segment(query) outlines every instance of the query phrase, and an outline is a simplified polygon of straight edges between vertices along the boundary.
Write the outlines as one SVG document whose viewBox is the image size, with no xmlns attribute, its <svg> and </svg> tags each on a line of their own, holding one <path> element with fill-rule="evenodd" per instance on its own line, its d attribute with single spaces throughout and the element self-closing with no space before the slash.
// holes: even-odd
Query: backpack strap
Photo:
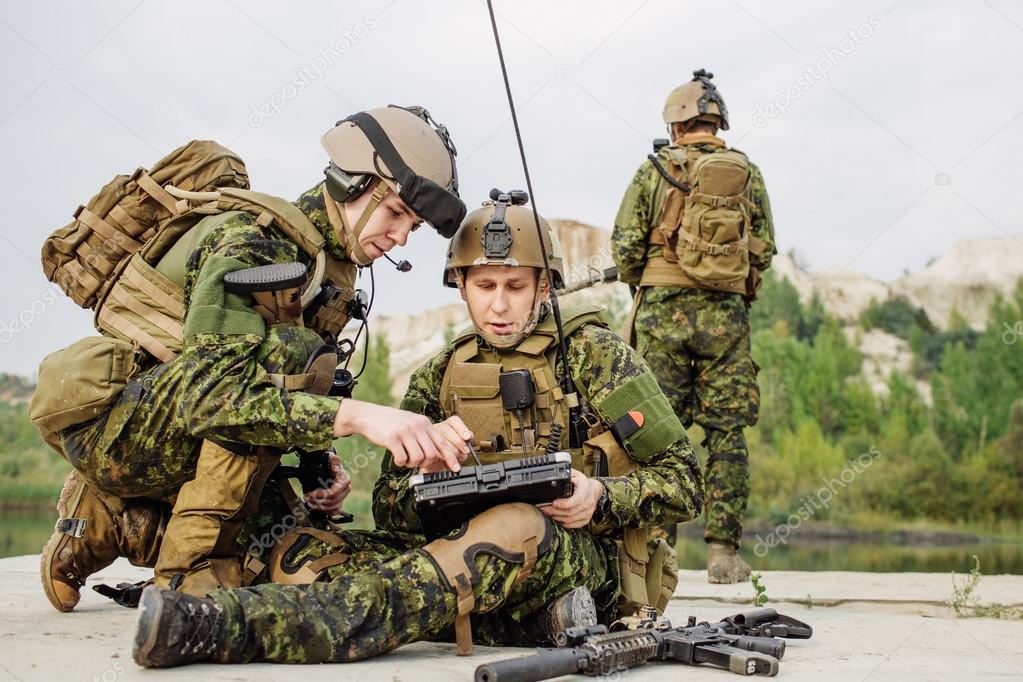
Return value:
<svg viewBox="0 0 1023 682">
<path fill-rule="evenodd" d="M 146 193 L 159 203 L 173 215 L 183 213 L 188 210 L 188 201 L 176 199 L 168 192 L 147 173 L 145 169 L 139 167 L 131 177 L 138 185 Z"/>
<path fill-rule="evenodd" d="M 172 351 L 150 334 L 120 315 L 105 307 L 100 310 L 97 319 L 105 328 L 118 332 L 123 338 L 132 340 L 162 362 L 168 362 L 176 357 L 176 353 Z"/>
</svg>

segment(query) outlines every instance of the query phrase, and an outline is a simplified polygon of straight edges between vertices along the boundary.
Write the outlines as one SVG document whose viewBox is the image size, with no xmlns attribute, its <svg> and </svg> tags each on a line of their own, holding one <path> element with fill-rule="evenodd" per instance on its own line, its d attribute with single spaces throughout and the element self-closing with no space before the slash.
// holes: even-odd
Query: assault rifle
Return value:
<svg viewBox="0 0 1023 682">
<path fill-rule="evenodd" d="M 577 281 L 570 281 L 565 288 L 561 291 L 561 295 L 566 295 L 572 293 L 600 284 L 617 281 L 618 277 L 618 270 L 617 266 L 612 266 L 602 270 L 594 268 L 590 268 L 585 279 L 581 279 Z"/>
<path fill-rule="evenodd" d="M 650 661 L 674 661 L 689 665 L 706 664 L 742 675 L 775 676 L 785 651 L 785 642 L 778 638 L 809 639 L 813 629 L 807 624 L 767 608 L 744 612 L 715 623 L 696 623 L 695 617 L 690 617 L 687 626 L 675 628 L 665 619 L 658 619 L 653 609 L 646 607 L 641 615 L 616 621 L 609 629 L 603 625 L 570 628 L 558 634 L 556 640 L 557 648 L 540 649 L 534 654 L 479 666 L 475 672 L 475 682 L 534 682 L 579 673 L 591 676 L 605 675 L 643 665 Z"/>
<path fill-rule="evenodd" d="M 278 465 L 272 476 L 276 478 L 292 478 L 298 480 L 304 493 L 308 493 L 329 487 L 335 479 L 330 464 L 330 455 L 336 455 L 336 451 L 332 446 L 321 451 L 297 451 L 299 461 L 297 466 Z M 328 394 L 332 396 L 350 398 L 354 387 L 357 383 L 348 370 L 338 367 L 335 371 L 334 383 Z M 306 509 L 311 522 L 329 521 L 334 524 L 351 523 L 355 519 L 349 512 L 341 511 L 330 517 L 320 510 Z M 350 353 L 354 347 L 353 343 L 349 349 L 342 349 L 338 351 Z"/>
</svg>

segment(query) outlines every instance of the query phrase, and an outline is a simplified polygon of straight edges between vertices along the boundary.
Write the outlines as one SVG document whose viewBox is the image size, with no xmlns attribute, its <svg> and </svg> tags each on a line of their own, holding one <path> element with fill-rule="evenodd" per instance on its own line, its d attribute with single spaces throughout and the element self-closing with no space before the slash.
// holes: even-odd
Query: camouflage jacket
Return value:
<svg viewBox="0 0 1023 682">
<path fill-rule="evenodd" d="M 185 317 L 183 350 L 176 360 L 182 372 L 180 401 L 190 434 L 197 438 L 270 446 L 295 446 L 310 450 L 327 448 L 333 440 L 333 420 L 340 403 L 339 399 L 279 389 L 270 382 L 268 373 L 277 369 L 265 367 L 262 343 L 267 336 L 266 323 L 250 306 L 249 297 L 225 292 L 222 278 L 231 271 L 274 263 L 308 260 L 298 246 L 275 228 L 258 226 L 254 216 L 243 213 L 224 220 L 200 244 L 187 261 L 184 284 Z M 326 218 L 321 185 L 304 193 L 295 203 L 325 235 L 329 254 L 337 259 L 346 257 Z M 320 339 L 310 330 L 297 330 L 305 346 L 315 345 Z"/>
<path fill-rule="evenodd" d="M 617 335 L 603 327 L 587 323 L 568 338 L 568 360 L 577 388 L 595 414 L 607 428 L 620 416 L 607 414 L 614 404 L 616 392 L 633 383 L 630 389 L 639 388 L 645 415 L 657 414 L 655 418 L 648 417 L 644 429 L 652 438 L 625 441 L 625 448 L 641 468 L 628 476 L 600 478 L 610 496 L 609 527 L 642 527 L 686 521 L 700 514 L 702 506 L 702 476 L 689 439 L 644 360 Z M 374 489 L 373 510 L 377 528 L 416 531 L 421 529 L 408 480 L 414 471 L 397 467 L 387 453 Z M 447 418 L 440 403 L 441 382 L 455 347 L 449 343 L 438 355 L 414 372 L 400 407 L 426 415 L 436 423 Z M 478 336 L 477 343 L 486 344 Z"/>
<path fill-rule="evenodd" d="M 661 247 L 648 245 L 650 232 L 657 226 L 661 216 L 653 215 L 654 206 L 663 205 L 663 195 L 667 189 L 667 184 L 647 158 L 636 172 L 621 203 L 615 222 L 611 241 L 613 258 L 618 268 L 620 280 L 633 285 L 638 285 L 649 253 L 658 253 Z M 760 257 L 751 254 L 751 265 L 763 271 L 769 268 L 773 255 L 777 253 L 770 204 L 762 173 L 756 165 L 750 162 L 752 195 L 755 208 L 752 214 L 752 233 L 765 242 L 767 247 Z M 696 148 L 703 152 L 710 153 L 728 148 L 699 143 Z"/>
</svg>

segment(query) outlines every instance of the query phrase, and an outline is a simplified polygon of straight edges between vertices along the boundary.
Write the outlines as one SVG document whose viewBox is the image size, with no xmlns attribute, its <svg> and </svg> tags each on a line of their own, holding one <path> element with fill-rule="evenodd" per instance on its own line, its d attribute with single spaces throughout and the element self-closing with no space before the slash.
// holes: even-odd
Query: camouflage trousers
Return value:
<svg viewBox="0 0 1023 682">
<path fill-rule="evenodd" d="M 739 546 L 750 487 L 747 447 L 741 430 L 756 423 L 759 413 L 758 368 L 752 359 L 747 303 L 737 294 L 671 287 L 655 287 L 640 289 L 634 328 L 635 347 L 649 364 L 666 396 L 686 428 L 697 422 L 704 429 L 709 456 L 705 472 L 705 538 Z M 653 531 L 673 545 L 678 534 L 674 526 Z"/>
<path fill-rule="evenodd" d="M 215 590 L 208 595 L 224 608 L 226 634 L 225 649 L 231 662 L 260 660 L 284 663 L 316 663 L 354 661 L 378 655 L 417 640 L 453 641 L 456 599 L 427 554 L 417 549 L 427 543 L 423 535 L 358 530 L 337 532 L 335 542 L 325 543 L 314 540 L 296 552 L 295 562 L 339 552 L 347 556 L 345 562 L 327 569 L 331 580 L 304 586 L 269 584 L 234 590 Z M 537 614 L 549 603 L 578 586 L 586 586 L 594 596 L 602 623 L 611 620 L 619 593 L 614 543 L 581 530 L 565 530 L 555 525 L 550 549 L 538 558 L 526 582 L 515 585 L 521 566 L 486 553 L 478 555 L 475 565 L 480 577 L 474 588 L 475 604 L 471 617 L 474 642 L 491 646 L 536 646 L 545 638 Z"/>
<path fill-rule="evenodd" d="M 64 455 L 72 466 L 92 485 L 102 491 L 123 498 L 149 498 L 172 505 L 180 487 L 195 477 L 201 439 L 192 436 L 185 417 L 187 396 L 180 390 L 186 370 L 180 358 L 153 367 L 134 377 L 107 411 L 94 420 L 67 428 L 60 433 Z M 257 351 L 259 362 L 270 373 L 292 374 L 303 371 L 308 356 L 322 341 L 313 331 L 289 325 L 278 325 L 269 328 L 267 336 Z M 247 521 L 238 542 L 245 546 L 249 537 L 262 535 L 262 531 L 294 513 L 276 485 L 268 485 L 261 499 L 259 515 Z"/>
</svg>

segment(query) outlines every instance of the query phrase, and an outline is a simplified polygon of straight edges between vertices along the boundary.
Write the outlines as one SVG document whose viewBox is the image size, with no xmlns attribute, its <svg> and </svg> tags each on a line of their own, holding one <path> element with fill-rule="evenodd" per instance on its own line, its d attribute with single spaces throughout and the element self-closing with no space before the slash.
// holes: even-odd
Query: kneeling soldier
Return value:
<svg viewBox="0 0 1023 682">
<path fill-rule="evenodd" d="M 378 655 L 411 641 L 456 637 L 460 654 L 470 651 L 470 622 L 478 642 L 503 645 L 538 645 L 566 626 L 608 621 L 645 603 L 665 607 L 677 580 L 675 553 L 661 540 L 648 545 L 646 527 L 689 520 L 701 512 L 701 473 L 685 432 L 645 362 L 601 321 L 595 308 L 563 311 L 567 363 L 558 358 L 559 332 L 550 310 L 550 286 L 563 287 L 560 247 L 549 224 L 541 218 L 539 232 L 523 193 L 501 194 L 465 219 L 450 244 L 444 284 L 460 289 L 474 326 L 413 374 L 401 407 L 441 423 L 457 413 L 472 432 L 473 443 L 486 463 L 570 447 L 574 494 L 542 507 L 519 503 L 498 505 L 472 518 L 455 533 L 427 543 L 409 484 L 413 473 L 387 456 L 374 492 L 374 515 L 380 530 L 327 533 L 313 529 L 296 529 L 276 549 L 272 568 L 275 581 L 307 584 L 277 584 L 210 592 L 205 599 L 151 588 L 144 593 L 134 655 L 140 666 L 164 667 L 204 661 L 241 662 L 256 660 L 297 663 L 352 661 Z M 502 373 L 527 374 L 534 392 L 530 404 L 512 414 L 501 401 Z M 589 427 L 578 444 L 567 436 L 572 398 L 577 397 Z M 566 364 L 579 395 L 566 395 L 557 379 Z M 544 252 L 550 255 L 550 270 L 544 270 Z"/>
</svg>

